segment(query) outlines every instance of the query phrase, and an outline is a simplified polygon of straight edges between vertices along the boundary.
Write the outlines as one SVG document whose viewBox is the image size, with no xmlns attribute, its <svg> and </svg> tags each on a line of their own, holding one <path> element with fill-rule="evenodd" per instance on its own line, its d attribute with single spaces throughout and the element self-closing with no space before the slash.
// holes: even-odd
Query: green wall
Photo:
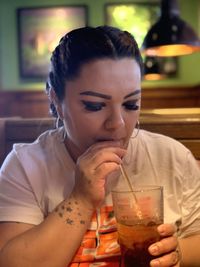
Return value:
<svg viewBox="0 0 200 267">
<path fill-rule="evenodd" d="M 133 2 L 145 2 L 142 0 L 129 1 L 105 0 L 36 0 L 32 1 L 22 0 L 0 0 L 0 90 L 33 90 L 31 89 L 43 90 L 44 88 L 45 81 L 41 83 L 20 81 L 18 69 L 18 57 L 17 36 L 16 13 L 16 9 L 20 7 L 38 6 L 86 4 L 88 7 L 88 25 L 95 26 L 104 24 L 104 16 L 103 12 L 105 3 L 120 2 L 120 3 Z M 177 77 L 172 79 L 172 78 L 157 82 L 143 82 L 143 87 L 168 86 L 172 85 L 182 86 L 195 85 L 200 84 L 199 64 L 200 62 L 200 53 L 196 53 L 196 54 L 185 56 L 179 58 L 179 69 Z M 200 19 L 199 15 L 200 7 L 200 0 L 179 0 L 179 4 L 181 12 L 181 17 L 187 21 L 195 30 L 200 36 Z M 153 0 L 146 0 L 146 2 L 153 2 Z"/>
</svg>

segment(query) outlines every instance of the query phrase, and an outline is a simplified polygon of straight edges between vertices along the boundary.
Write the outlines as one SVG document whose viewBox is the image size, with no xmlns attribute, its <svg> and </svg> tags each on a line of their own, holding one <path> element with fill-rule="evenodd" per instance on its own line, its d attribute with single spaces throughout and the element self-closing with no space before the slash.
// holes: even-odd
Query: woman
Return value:
<svg viewBox="0 0 200 267">
<path fill-rule="evenodd" d="M 72 31 L 63 37 L 53 53 L 51 60 L 51 68 L 47 84 L 47 90 L 51 103 L 52 113 L 62 121 L 64 126 L 44 133 L 32 144 L 16 144 L 1 168 L 0 192 L 0 220 L 4 223 L 0 223 L 0 267 L 35 266 L 39 267 L 86 266 L 119 266 L 119 249 L 115 246 L 109 253 L 105 248 L 107 243 L 104 238 L 106 233 L 109 241 L 116 242 L 116 229 L 114 229 L 110 195 L 110 191 L 120 180 L 120 165 L 123 164 L 129 176 L 134 178 L 133 185 L 156 184 L 164 186 L 165 194 L 165 224 L 158 226 L 158 231 L 161 236 L 161 241 L 151 245 L 148 252 L 156 257 L 151 261 L 150 266 L 180 266 L 180 248 L 182 252 L 181 266 L 199 266 L 200 256 L 197 250 L 200 243 L 199 231 L 200 227 L 200 190 L 194 190 L 200 187 L 200 173 L 194 159 L 186 148 L 170 138 L 135 129 L 138 122 L 141 98 L 141 85 L 142 61 L 138 47 L 133 37 L 127 32 L 105 26 L 94 28 L 86 27 Z M 174 235 L 177 229 L 178 238 Z"/>
</svg>

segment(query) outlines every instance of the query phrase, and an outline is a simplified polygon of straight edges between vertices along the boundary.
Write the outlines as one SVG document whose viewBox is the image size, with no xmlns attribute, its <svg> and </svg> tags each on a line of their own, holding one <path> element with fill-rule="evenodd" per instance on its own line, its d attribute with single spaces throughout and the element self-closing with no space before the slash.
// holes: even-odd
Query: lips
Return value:
<svg viewBox="0 0 200 267">
<path fill-rule="evenodd" d="M 118 142 L 121 148 L 122 147 L 123 148 L 124 147 L 125 139 L 117 139 L 105 138 L 107 139 L 101 138 L 103 139 L 97 139 L 96 142 Z"/>
<path fill-rule="evenodd" d="M 115 142 L 116 141 L 117 142 L 119 140 L 109 139 L 97 139 L 97 142 L 102 142 L 111 141 Z"/>
</svg>

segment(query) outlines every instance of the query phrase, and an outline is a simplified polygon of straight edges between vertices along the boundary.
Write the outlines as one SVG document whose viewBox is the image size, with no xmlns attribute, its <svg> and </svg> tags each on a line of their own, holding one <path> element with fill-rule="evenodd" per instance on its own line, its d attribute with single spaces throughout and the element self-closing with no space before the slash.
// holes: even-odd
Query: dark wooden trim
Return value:
<svg viewBox="0 0 200 267">
<path fill-rule="evenodd" d="M 49 101 L 47 96 L 45 92 L 43 91 L 30 91 L 26 90 L 28 91 L 0 91 L 0 117 L 4 117 L 19 116 L 25 118 L 46 117 L 50 116 L 49 113 Z"/>
<path fill-rule="evenodd" d="M 150 113 L 144 112 L 146 113 L 141 112 L 140 119 L 140 128 L 153 132 L 163 134 L 171 137 L 179 141 L 189 149 L 191 150 L 194 156 L 198 159 L 200 159 L 200 108 L 195 110 L 195 114 L 191 114 L 194 109 L 190 110 L 190 114 L 182 115 L 183 114 L 170 115 L 152 114 L 150 109 Z M 5 157 L 12 148 L 14 143 L 22 143 L 31 142 L 35 140 L 41 133 L 49 129 L 55 128 L 55 119 L 51 118 L 32 118 L 26 119 L 16 118 L 10 119 L 0 119 L 1 124 L 0 141 L 1 146 L 0 155 L 0 165 Z M 189 109 L 185 109 L 186 111 Z"/>
<path fill-rule="evenodd" d="M 4 117 L 19 116 L 25 118 L 47 117 L 51 115 L 49 115 L 49 103 L 48 98 L 45 91 L 29 90 L 18 90 L 14 91 L 0 91 L 0 117 Z M 200 107 L 200 85 L 196 86 L 190 87 L 178 87 L 146 88 L 142 89 L 142 101 L 141 103 L 142 109 L 163 108 L 199 107 Z"/>
<path fill-rule="evenodd" d="M 200 85 L 196 86 L 186 87 L 176 87 L 146 88 L 142 89 L 142 108 L 148 109 L 155 108 L 169 108 L 190 107 L 200 107 Z"/>
</svg>

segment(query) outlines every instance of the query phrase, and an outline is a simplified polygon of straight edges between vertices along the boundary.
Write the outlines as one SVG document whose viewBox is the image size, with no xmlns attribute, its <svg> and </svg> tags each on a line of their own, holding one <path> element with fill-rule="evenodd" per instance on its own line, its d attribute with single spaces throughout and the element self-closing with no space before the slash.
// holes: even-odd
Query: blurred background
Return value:
<svg viewBox="0 0 200 267">
<path fill-rule="evenodd" d="M 36 117 L 44 117 L 49 116 L 48 111 L 48 101 L 44 91 L 50 53 L 62 35 L 73 28 L 85 25 L 94 26 L 105 24 L 117 26 L 130 31 L 134 34 L 140 46 L 142 45 L 143 39 L 151 25 L 157 20 L 160 14 L 160 1 L 148 0 L 123 1 L 111 0 L 36 0 L 32 1 L 22 0 L 0 0 L 0 117 L 9 116 Z M 161 67 L 163 76 L 161 80 L 150 80 L 144 79 L 142 83 L 143 95 L 142 108 L 168 108 L 191 107 L 200 107 L 200 51 L 189 55 L 171 57 L 159 58 L 159 67 Z M 199 37 L 200 35 L 200 0 L 179 0 L 177 2 L 179 7 L 180 17 L 188 23 Z M 148 60 L 148 65 L 152 66 L 151 58 L 144 57 L 144 60 Z"/>
<path fill-rule="evenodd" d="M 142 106 L 140 120 L 141 128 L 170 136 L 180 141 L 191 150 L 196 158 L 200 160 L 200 45 L 198 41 L 200 34 L 200 0 L 127 0 L 33 0 L 0 0 L 0 165 L 12 147 L 13 143 L 26 142 L 32 142 L 42 132 L 55 126 L 55 121 L 50 117 L 48 99 L 45 93 L 45 84 L 48 71 L 51 52 L 55 47 L 62 35 L 72 29 L 86 25 L 95 26 L 107 24 L 115 26 L 133 33 L 141 49 L 146 69 L 146 74 L 151 74 L 149 77 L 145 76 L 142 82 Z M 147 46 L 155 45 L 155 42 L 180 43 L 180 37 L 182 42 L 193 46 L 195 52 L 187 55 L 182 55 L 182 48 L 174 46 L 175 56 L 170 53 L 164 56 L 155 56 L 156 49 L 150 49 L 153 55 L 147 54 Z M 150 30 L 158 20 L 164 22 L 164 29 L 158 22 L 156 29 Z M 190 48 L 186 47 L 189 52 Z"/>
</svg>

